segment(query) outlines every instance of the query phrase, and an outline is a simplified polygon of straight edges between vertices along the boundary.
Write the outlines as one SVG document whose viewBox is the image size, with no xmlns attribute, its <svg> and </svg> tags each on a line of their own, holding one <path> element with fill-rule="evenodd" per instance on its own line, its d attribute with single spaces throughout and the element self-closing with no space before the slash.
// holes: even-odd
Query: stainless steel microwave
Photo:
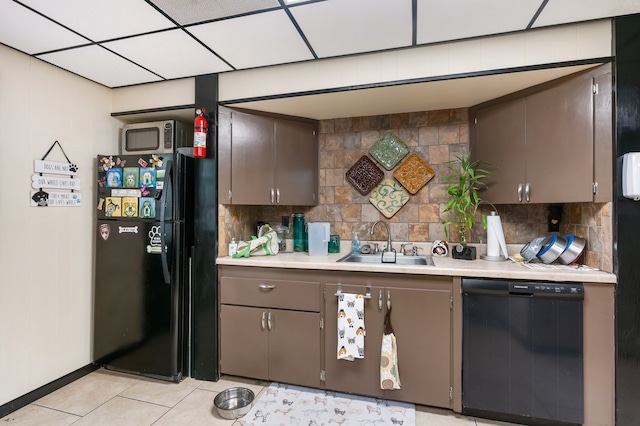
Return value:
<svg viewBox="0 0 640 426">
<path fill-rule="evenodd" d="M 127 124 L 123 126 L 121 133 L 121 145 L 120 155 L 137 154 L 174 153 L 177 148 L 191 146 L 193 134 L 193 128 L 188 128 L 187 124 L 174 120 Z"/>
</svg>

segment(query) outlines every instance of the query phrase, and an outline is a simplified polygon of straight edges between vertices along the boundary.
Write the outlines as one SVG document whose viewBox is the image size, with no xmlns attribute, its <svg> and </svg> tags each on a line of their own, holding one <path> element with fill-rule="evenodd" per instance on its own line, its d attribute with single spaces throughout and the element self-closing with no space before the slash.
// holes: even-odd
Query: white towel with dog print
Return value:
<svg viewBox="0 0 640 426">
<path fill-rule="evenodd" d="M 338 330 L 337 353 L 337 359 L 347 360 L 352 361 L 357 358 L 364 358 L 365 323 L 364 322 L 364 296 L 360 294 L 342 293 L 338 295 L 338 311 L 337 326 Z"/>
</svg>

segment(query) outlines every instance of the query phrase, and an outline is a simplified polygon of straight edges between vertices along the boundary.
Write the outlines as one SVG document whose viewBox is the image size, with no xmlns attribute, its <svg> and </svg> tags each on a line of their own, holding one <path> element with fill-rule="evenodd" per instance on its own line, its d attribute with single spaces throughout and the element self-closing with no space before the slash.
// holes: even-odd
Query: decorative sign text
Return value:
<svg viewBox="0 0 640 426">
<path fill-rule="evenodd" d="M 111 192 L 111 196 L 114 197 L 141 197 L 141 190 L 137 189 L 112 189 Z"/>
<path fill-rule="evenodd" d="M 59 207 L 82 206 L 82 195 L 79 193 L 48 191 L 50 192 L 42 191 L 31 191 L 31 206 L 46 206 Z"/>
<path fill-rule="evenodd" d="M 72 163 L 65 163 L 49 161 L 39 160 L 34 160 L 34 171 L 38 173 L 56 174 L 67 175 L 76 175 L 78 170 L 78 166 Z"/>
<path fill-rule="evenodd" d="M 32 177 L 32 188 L 36 189 L 43 188 L 67 189 L 72 190 L 81 190 L 81 180 L 78 178 L 69 178 L 53 176 L 41 176 L 35 173 Z"/>
</svg>

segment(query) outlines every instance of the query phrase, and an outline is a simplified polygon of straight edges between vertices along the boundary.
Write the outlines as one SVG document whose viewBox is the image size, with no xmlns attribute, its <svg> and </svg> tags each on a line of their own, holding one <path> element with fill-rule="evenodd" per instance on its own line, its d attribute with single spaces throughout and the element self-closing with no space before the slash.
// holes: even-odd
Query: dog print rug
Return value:
<svg viewBox="0 0 640 426">
<path fill-rule="evenodd" d="M 392 425 L 415 426 L 415 408 L 413 404 L 366 397 L 276 383 L 272 383 L 269 387 L 264 390 L 254 403 L 252 409 L 238 421 L 242 426 L 265 425 L 297 425 L 301 426 L 340 425 L 348 426 L 357 425 Z"/>
</svg>

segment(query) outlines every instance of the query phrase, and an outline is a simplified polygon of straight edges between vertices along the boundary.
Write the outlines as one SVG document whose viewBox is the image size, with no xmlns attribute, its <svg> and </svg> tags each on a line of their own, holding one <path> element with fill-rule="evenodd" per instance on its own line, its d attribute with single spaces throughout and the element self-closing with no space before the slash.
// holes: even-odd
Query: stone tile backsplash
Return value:
<svg viewBox="0 0 640 426">
<path fill-rule="evenodd" d="M 375 220 L 387 220 L 394 241 L 415 242 L 427 242 L 446 238 L 442 222 L 444 218 L 443 212 L 448 198 L 442 177 L 447 174 L 447 162 L 458 156 L 467 155 L 469 147 L 469 125 L 467 108 L 458 109 L 324 120 L 320 121 L 319 192 L 319 205 L 314 207 L 268 206 L 219 206 L 220 255 L 225 255 L 230 238 L 246 239 L 255 234 L 256 221 L 261 220 L 272 224 L 279 223 L 282 216 L 289 216 L 293 213 L 304 213 L 308 222 L 325 221 L 331 223 L 331 234 L 338 234 L 343 241 L 352 239 L 353 232 L 357 232 L 361 240 L 381 241 L 387 238 L 383 227 L 377 227 L 373 238 L 367 233 Z M 362 195 L 346 180 L 345 173 L 387 131 L 391 131 L 409 147 L 410 151 L 418 154 L 435 170 L 435 176 L 411 198 L 408 203 L 391 219 L 387 219 L 368 201 L 368 195 Z M 587 240 L 587 249 L 580 262 L 608 272 L 612 272 L 612 203 L 563 204 L 560 234 L 572 233 Z M 497 205 L 507 244 L 523 244 L 534 238 L 548 234 L 548 204 Z M 479 214 L 469 241 L 475 243 L 487 240 Z M 452 228 L 449 241 L 455 242 L 459 239 Z M 380 167 L 388 178 L 393 179 L 392 172 Z M 483 206 L 482 213 L 486 214 L 490 211 Z"/>
</svg>

